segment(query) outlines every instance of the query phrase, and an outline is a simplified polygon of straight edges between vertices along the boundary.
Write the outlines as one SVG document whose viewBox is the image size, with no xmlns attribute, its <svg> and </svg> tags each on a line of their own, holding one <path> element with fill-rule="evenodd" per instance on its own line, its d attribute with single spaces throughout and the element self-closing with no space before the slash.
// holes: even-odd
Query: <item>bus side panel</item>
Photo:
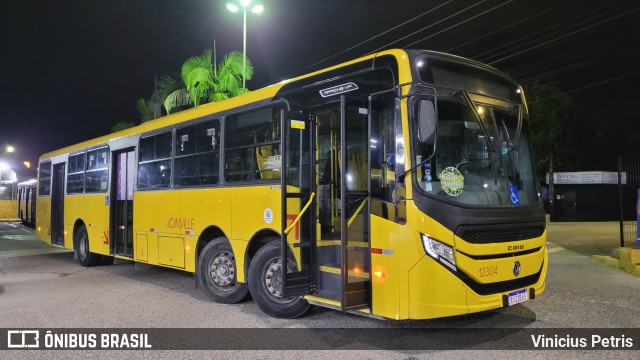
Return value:
<svg viewBox="0 0 640 360">
<path fill-rule="evenodd" d="M 65 248 L 73 249 L 74 246 L 73 241 L 73 231 L 76 220 L 85 218 L 85 196 L 81 195 L 71 195 L 69 196 L 65 196 L 64 205 L 65 203 L 64 220 L 64 230 Z"/>
<path fill-rule="evenodd" d="M 36 204 L 36 232 L 38 237 L 44 242 L 51 245 L 51 235 L 50 237 L 51 229 L 51 197 L 37 197 Z"/>
<path fill-rule="evenodd" d="M 434 315 L 439 311 L 443 311 L 450 315 L 454 313 L 448 313 L 449 309 L 440 309 L 430 306 L 440 301 L 450 301 L 454 309 L 463 306 L 463 313 L 466 313 L 466 301 L 461 305 L 454 302 L 461 296 L 464 300 L 465 292 L 460 293 L 455 284 L 448 286 L 445 280 L 449 275 L 438 272 L 422 272 L 434 265 L 441 266 L 440 264 L 433 264 L 423 257 L 426 255 L 421 237 L 422 233 L 454 247 L 454 238 L 453 233 L 420 211 L 412 202 L 407 201 L 407 223 L 412 225 L 400 226 L 400 246 L 401 260 L 399 266 L 399 272 L 401 276 L 400 307 L 401 319 L 416 318 L 415 312 L 419 307 L 421 315 L 426 311 L 433 316 L 438 317 L 447 315 Z M 416 297 L 420 293 L 424 298 Z M 416 280 L 419 284 L 415 285 Z"/>
<path fill-rule="evenodd" d="M 409 314 L 411 319 L 425 319 L 434 318 L 464 314 L 468 312 L 467 301 L 467 292 L 462 282 L 440 264 L 428 256 L 424 255 L 417 265 L 412 268 L 409 273 Z"/>
<path fill-rule="evenodd" d="M 231 223 L 232 222 L 230 237 L 235 256 L 238 276 L 238 281 L 244 282 L 246 279 L 244 272 L 245 267 L 244 260 L 245 258 L 244 253 L 248 245 L 248 241 L 252 238 L 257 231 L 264 229 L 273 229 L 276 233 L 280 233 L 281 218 L 280 187 L 276 185 L 266 186 L 238 187 L 232 189 Z M 298 253 L 294 255 L 299 259 Z"/>
<path fill-rule="evenodd" d="M 205 229 L 210 226 L 217 226 L 228 236 L 231 232 L 231 188 L 209 188 L 207 189 L 183 189 L 180 196 L 181 206 L 181 218 L 187 221 L 189 227 L 192 227 L 193 235 L 189 235 L 185 237 L 185 270 L 195 272 L 195 263 L 197 243 L 200 236 Z M 244 255 L 244 251 L 241 252 L 232 244 L 237 264 L 239 280 L 243 274 L 241 272 Z"/>
<path fill-rule="evenodd" d="M 149 264 L 159 264 L 159 236 L 165 234 L 175 235 L 179 234 L 184 235 L 190 223 L 182 219 L 180 215 L 180 191 L 164 190 L 160 191 L 140 191 L 134 192 L 134 208 L 133 215 L 134 241 L 138 239 L 144 239 L 140 235 L 147 235 L 147 258 Z M 180 256 L 180 254 L 169 254 L 165 253 L 164 256 Z M 134 243 L 134 248 L 137 252 L 140 248 Z"/>
<path fill-rule="evenodd" d="M 104 255 L 110 255 L 109 238 L 110 240 L 109 227 L 109 213 L 110 207 L 109 205 L 108 194 L 104 193 L 98 194 L 88 194 L 84 196 L 85 213 L 83 218 L 89 237 L 89 247 L 91 252 Z M 69 233 L 73 232 L 71 227 Z"/>
<path fill-rule="evenodd" d="M 255 187 L 241 187 L 233 188 L 232 193 L 232 232 L 230 236 L 233 239 L 250 240 L 256 232 L 261 229 L 273 229 L 276 233 L 280 233 L 281 215 L 280 191 L 280 186 L 259 186 Z M 296 211 L 293 215 L 297 215 Z"/>
<path fill-rule="evenodd" d="M 394 319 L 399 319 L 399 293 L 398 282 L 399 278 L 398 269 L 398 225 L 394 222 L 382 218 L 377 216 L 371 216 L 371 246 L 372 250 L 371 259 L 372 283 L 372 313 L 376 315 Z M 377 277 L 376 273 L 385 275 Z M 378 253 L 377 249 L 383 250 Z"/>
</svg>

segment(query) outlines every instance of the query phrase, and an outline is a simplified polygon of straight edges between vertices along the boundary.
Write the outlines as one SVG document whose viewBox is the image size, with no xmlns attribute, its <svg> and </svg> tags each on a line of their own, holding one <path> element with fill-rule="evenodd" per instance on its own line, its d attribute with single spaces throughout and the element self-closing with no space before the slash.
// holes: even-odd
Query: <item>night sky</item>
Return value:
<svg viewBox="0 0 640 360">
<path fill-rule="evenodd" d="M 640 114 L 639 88 L 640 76 L 640 1 L 544 0 L 483 1 L 375 0 L 260 0 L 266 10 L 260 15 L 248 14 L 247 54 L 254 65 L 256 76 L 246 84 L 252 90 L 284 79 L 336 64 L 377 50 L 395 47 L 425 49 L 448 52 L 488 63 L 510 74 L 520 82 L 548 81 L 572 95 L 580 106 L 578 114 L 596 113 L 615 121 L 621 133 L 639 132 Z M 137 121 L 136 99 L 151 97 L 156 76 L 178 74 L 184 61 L 216 43 L 218 56 L 233 50 L 242 50 L 242 15 L 228 12 L 224 0 L 2 0 L 0 11 L 0 145 L 13 144 L 18 151 L 5 157 L 17 164 L 29 159 L 34 165 L 41 153 L 105 134 L 117 121 Z M 614 160 L 617 153 L 640 148 L 629 143 L 629 135 L 603 140 L 610 145 L 602 151 L 601 163 Z M 402 26 L 398 26 L 430 10 L 435 9 Z M 589 138 L 585 138 L 585 147 L 591 146 Z"/>
</svg>

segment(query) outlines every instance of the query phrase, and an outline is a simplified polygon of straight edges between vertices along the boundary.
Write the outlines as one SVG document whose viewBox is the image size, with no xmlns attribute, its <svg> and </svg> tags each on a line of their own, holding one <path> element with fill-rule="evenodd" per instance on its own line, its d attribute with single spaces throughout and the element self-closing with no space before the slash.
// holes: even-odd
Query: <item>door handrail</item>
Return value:
<svg viewBox="0 0 640 360">
<path fill-rule="evenodd" d="M 299 221 L 302 216 L 309 207 L 311 203 L 315 196 L 315 192 L 312 192 L 308 201 L 301 211 L 289 226 L 284 230 L 285 235 L 289 235 L 288 234 Z"/>
<path fill-rule="evenodd" d="M 347 226 L 348 227 L 350 226 L 362 209 L 366 203 L 368 199 L 369 198 L 365 198 L 355 212 L 348 221 Z"/>
</svg>

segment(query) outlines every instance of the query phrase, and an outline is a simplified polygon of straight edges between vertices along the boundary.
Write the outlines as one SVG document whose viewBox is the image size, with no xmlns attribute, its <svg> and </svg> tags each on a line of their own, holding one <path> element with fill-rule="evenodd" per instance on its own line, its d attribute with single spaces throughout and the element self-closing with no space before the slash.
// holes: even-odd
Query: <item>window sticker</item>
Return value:
<svg viewBox="0 0 640 360">
<path fill-rule="evenodd" d="M 441 185 L 442 189 L 450 196 L 458 196 L 462 193 L 464 185 L 464 177 L 456 167 L 446 167 L 440 175 Z"/>
</svg>

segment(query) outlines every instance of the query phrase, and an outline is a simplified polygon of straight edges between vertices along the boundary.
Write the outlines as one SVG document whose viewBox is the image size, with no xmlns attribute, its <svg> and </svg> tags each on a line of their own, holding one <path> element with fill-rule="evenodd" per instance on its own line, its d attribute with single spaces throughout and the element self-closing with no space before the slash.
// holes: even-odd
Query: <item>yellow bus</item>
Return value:
<svg viewBox="0 0 640 360">
<path fill-rule="evenodd" d="M 37 179 L 31 179 L 17 184 L 17 214 L 22 223 L 33 228 L 35 225 L 35 218 L 36 210 L 35 212 L 36 199 Z"/>
<path fill-rule="evenodd" d="M 37 208 L 37 234 L 44 242 L 75 250 L 81 266 L 109 264 L 116 258 L 192 272 L 199 287 L 218 303 L 237 303 L 250 294 L 260 309 L 273 317 L 296 318 L 315 305 L 373 317 L 395 319 L 425 319 L 465 314 L 510 306 L 533 299 L 544 291 L 547 266 L 545 215 L 534 168 L 528 112 L 522 88 L 506 75 L 475 61 L 438 52 L 394 49 L 370 55 L 220 102 L 207 104 L 166 116 L 126 130 L 44 154 L 40 157 Z"/>
</svg>

